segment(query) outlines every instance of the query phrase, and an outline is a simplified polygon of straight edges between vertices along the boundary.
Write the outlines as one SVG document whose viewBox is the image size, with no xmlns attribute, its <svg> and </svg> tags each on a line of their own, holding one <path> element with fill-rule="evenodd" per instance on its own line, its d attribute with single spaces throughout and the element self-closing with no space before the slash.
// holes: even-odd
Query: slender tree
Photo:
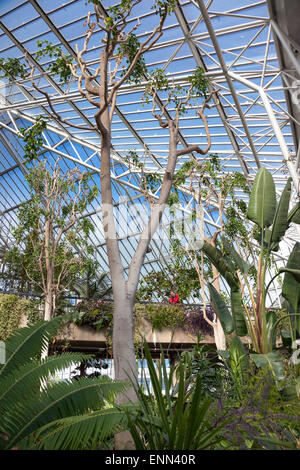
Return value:
<svg viewBox="0 0 300 470">
<path fill-rule="evenodd" d="M 210 160 L 200 163 L 192 160 L 185 163 L 180 170 L 176 172 L 174 176 L 171 196 L 169 202 L 174 213 L 176 205 L 179 201 L 180 194 L 177 190 L 184 181 L 193 196 L 194 206 L 192 215 L 194 230 L 199 230 L 200 234 L 198 241 L 202 240 L 211 246 L 216 247 L 221 236 L 225 235 L 240 242 L 242 249 L 251 249 L 249 238 L 245 222 L 246 205 L 243 200 L 236 198 L 236 190 L 239 189 L 248 194 L 249 190 L 245 177 L 237 172 L 220 174 L 220 161 L 217 155 L 210 155 Z M 173 262 L 167 266 L 165 270 L 149 274 L 143 278 L 139 294 L 141 298 L 149 300 L 156 294 L 163 299 L 171 286 L 176 286 L 176 290 L 182 299 L 188 298 L 192 295 L 201 298 L 204 305 L 203 312 L 205 321 L 213 328 L 216 346 L 218 350 L 226 350 L 226 339 L 221 323 L 216 315 L 210 320 L 206 314 L 206 301 L 205 290 L 206 282 L 210 279 L 219 294 L 221 293 L 220 274 L 216 268 L 196 245 L 195 249 L 185 245 L 175 236 L 171 241 Z M 203 205 L 212 210 L 217 210 L 220 228 L 216 229 L 210 237 L 204 229 L 204 216 Z M 181 220 L 174 226 L 179 225 L 179 233 L 182 232 Z M 188 229 L 186 234 L 189 239 Z"/>
<path fill-rule="evenodd" d="M 14 246 L 7 251 L 5 259 L 9 266 L 10 270 L 14 269 L 20 280 L 26 278 L 33 291 L 42 295 L 44 302 L 44 319 L 49 320 L 53 317 L 55 309 L 55 303 L 60 294 L 71 286 L 79 274 L 83 275 L 86 271 L 94 267 L 93 249 L 88 242 L 88 235 L 94 228 L 93 224 L 86 218 L 80 218 L 87 206 L 95 197 L 98 190 L 96 186 L 91 186 L 89 182 L 89 174 L 80 172 L 77 168 L 63 171 L 59 168 L 59 158 L 52 169 L 45 159 L 40 162 L 34 161 L 26 176 L 29 189 L 30 197 L 28 201 L 22 204 L 18 211 L 18 225 L 13 229 L 14 241 Z"/>
<path fill-rule="evenodd" d="M 193 196 L 194 206 L 194 219 L 198 221 L 200 236 L 204 242 L 216 248 L 220 236 L 225 234 L 232 238 L 239 236 L 244 244 L 248 244 L 248 236 L 243 219 L 246 212 L 246 203 L 242 200 L 235 197 L 238 189 L 248 194 L 249 190 L 246 178 L 240 172 L 229 172 L 220 174 L 221 168 L 220 160 L 217 155 L 210 155 L 210 160 L 201 163 L 191 160 L 185 163 L 183 167 L 175 174 L 173 188 L 173 203 L 178 201 L 178 188 L 180 183 L 185 182 Z M 196 271 L 200 287 L 200 297 L 202 298 L 204 318 L 213 329 L 217 349 L 226 350 L 226 338 L 221 323 L 215 314 L 214 320 L 210 320 L 206 314 L 205 286 L 208 278 L 212 276 L 212 282 L 217 291 L 221 293 L 220 274 L 214 264 L 210 262 L 210 269 L 207 270 L 204 263 L 205 259 L 202 251 L 188 249 L 181 243 L 176 242 L 174 246 L 175 253 L 182 257 L 183 250 Z M 204 231 L 204 206 L 217 212 L 220 227 L 210 236 Z M 225 226 L 224 219 L 227 221 Z"/>
</svg>

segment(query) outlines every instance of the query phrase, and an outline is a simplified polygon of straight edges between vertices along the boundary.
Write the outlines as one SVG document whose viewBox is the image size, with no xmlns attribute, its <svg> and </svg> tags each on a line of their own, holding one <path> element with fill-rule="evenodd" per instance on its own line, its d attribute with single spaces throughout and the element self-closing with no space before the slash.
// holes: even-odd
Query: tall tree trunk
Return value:
<svg viewBox="0 0 300 470">
<path fill-rule="evenodd" d="M 133 379 L 137 375 L 133 341 L 133 310 L 134 296 L 129 297 L 128 295 L 124 271 L 119 249 L 114 213 L 111 184 L 110 165 L 110 148 L 111 144 L 110 135 L 110 123 L 108 110 L 103 113 L 101 124 L 101 171 L 100 175 L 101 181 L 102 211 L 103 221 L 103 225 L 110 270 L 114 301 L 113 351 L 115 370 L 115 378 L 118 380 L 129 380 L 125 372 L 126 370 Z"/>
<path fill-rule="evenodd" d="M 48 217 L 45 222 L 45 247 L 44 245 L 45 253 L 46 275 L 46 282 L 44 285 L 44 290 L 46 286 L 46 291 L 44 291 L 45 299 L 45 307 L 44 318 L 47 322 L 51 319 L 53 307 L 53 296 L 52 292 L 53 284 L 54 269 L 50 254 L 51 252 L 50 239 L 52 228 L 51 220 Z M 46 210 L 49 211 L 49 201 L 47 201 Z"/>
<path fill-rule="evenodd" d="M 113 339 L 113 354 L 115 375 L 118 380 L 126 381 L 131 380 L 135 381 L 138 375 L 137 370 L 134 346 L 134 336 L 133 313 L 133 302 L 129 300 L 126 296 L 122 298 L 121 295 L 119 299 L 114 297 L 114 316 Z M 127 392 L 118 399 L 119 403 L 130 400 L 131 401 L 136 401 L 136 395 L 132 387 Z"/>
<path fill-rule="evenodd" d="M 44 312 L 44 320 L 46 321 L 50 321 L 52 317 L 53 304 L 53 300 L 52 293 L 51 289 L 48 289 L 48 290 L 45 297 Z M 48 350 L 49 346 L 48 344 L 46 348 L 45 346 L 41 353 L 41 359 L 46 359 L 44 358 L 48 357 Z"/>
<path fill-rule="evenodd" d="M 133 306 L 133 303 L 125 297 L 114 299 L 114 316 L 113 339 L 113 355 L 115 375 L 119 380 L 129 381 L 130 380 L 136 381 L 138 376 L 136 362 L 134 346 Z M 134 441 L 129 431 L 123 431 L 115 435 L 115 449 L 120 450 L 131 450 L 135 449 Z M 137 400 L 137 396 L 132 386 L 123 394 L 119 394 L 116 398 L 116 403 L 119 404 L 130 401 L 135 403 Z"/>
<path fill-rule="evenodd" d="M 47 291 L 45 298 L 44 315 L 44 319 L 45 321 L 49 321 L 50 320 L 52 316 L 53 304 L 53 300 L 51 288 Z"/>
<path fill-rule="evenodd" d="M 133 315 L 134 299 L 129 299 L 126 293 L 126 285 L 121 287 L 117 284 L 117 293 L 113 286 L 114 301 L 113 352 L 114 368 L 115 376 L 118 380 L 122 380 L 127 382 L 131 380 L 136 382 L 138 376 L 134 346 L 134 334 Z M 130 450 L 135 449 L 134 441 L 129 431 L 124 431 L 115 435 L 115 448 L 118 450 Z M 137 397 L 133 387 L 129 387 L 125 393 L 117 395 L 116 400 L 117 405 L 128 401 L 133 402 L 137 402 Z"/>
<path fill-rule="evenodd" d="M 54 274 L 53 261 L 51 263 L 50 256 L 50 235 L 52 226 L 51 222 L 48 218 L 45 223 L 45 247 L 46 269 L 46 291 L 44 292 L 45 296 L 44 317 L 44 321 L 50 321 L 52 317 L 53 313 L 53 295 L 52 291 L 53 285 L 53 278 Z M 41 359 L 45 359 L 48 355 L 49 349 L 49 345 L 42 350 Z M 49 206 L 47 206 L 47 210 L 49 210 Z"/>
<path fill-rule="evenodd" d="M 114 302 L 113 325 L 113 355 L 115 374 L 115 379 L 128 381 L 129 377 L 134 381 L 137 376 L 137 366 L 135 357 L 133 335 L 133 307 L 135 296 L 128 297 L 126 281 L 124 275 L 124 270 L 119 249 L 114 213 L 110 167 L 110 151 L 111 143 L 109 110 L 107 109 L 97 121 L 98 126 L 101 131 L 101 170 L 100 174 L 101 186 L 103 228 L 104 232 L 112 284 Z M 135 449 L 134 442 L 131 435 L 128 431 L 124 431 L 115 435 L 115 446 L 116 450 Z M 124 394 L 119 394 L 115 402 L 122 403 L 130 400 L 136 403 L 137 399 L 135 392 L 131 386 Z M 103 79 L 107 80 L 104 74 Z"/>
</svg>

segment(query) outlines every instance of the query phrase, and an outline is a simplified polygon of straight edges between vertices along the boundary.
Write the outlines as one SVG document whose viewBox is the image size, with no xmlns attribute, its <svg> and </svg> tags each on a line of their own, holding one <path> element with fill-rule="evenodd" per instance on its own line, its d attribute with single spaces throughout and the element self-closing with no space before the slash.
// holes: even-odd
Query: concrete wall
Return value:
<svg viewBox="0 0 300 470">
<path fill-rule="evenodd" d="M 157 344 L 164 343 L 172 344 L 181 343 L 192 344 L 196 343 L 197 337 L 185 331 L 181 328 L 174 329 L 169 328 L 162 328 L 162 331 L 156 330 L 152 331 L 152 324 L 146 320 L 142 319 L 139 323 L 139 335 L 149 343 Z M 66 329 L 63 335 L 59 339 L 65 338 L 70 341 L 95 342 L 106 342 L 105 331 L 104 329 L 96 330 L 88 326 L 78 326 L 73 324 Z M 209 335 L 205 335 L 201 342 L 213 344 L 215 339 Z"/>
</svg>

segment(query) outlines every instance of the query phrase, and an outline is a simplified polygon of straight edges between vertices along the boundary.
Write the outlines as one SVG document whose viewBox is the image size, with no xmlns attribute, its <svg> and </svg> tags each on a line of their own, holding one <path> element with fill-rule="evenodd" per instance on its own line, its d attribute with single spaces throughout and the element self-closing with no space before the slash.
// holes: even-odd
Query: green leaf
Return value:
<svg viewBox="0 0 300 470">
<path fill-rule="evenodd" d="M 0 380 L 5 375 L 9 373 L 13 370 L 22 365 L 25 364 L 35 356 L 40 356 L 43 348 L 47 345 L 49 341 L 56 333 L 61 323 L 61 318 L 57 317 L 50 321 L 52 322 L 42 321 L 38 322 L 35 324 L 18 330 L 10 337 L 9 337 L 5 343 L 6 353 L 6 362 L 0 369 Z"/>
<path fill-rule="evenodd" d="M 222 239 L 224 246 L 226 250 L 231 256 L 233 260 L 243 274 L 247 274 L 249 270 L 252 266 L 245 261 L 244 261 L 234 248 L 232 243 L 227 239 L 223 236 Z"/>
<path fill-rule="evenodd" d="M 287 218 L 289 223 L 294 222 L 292 223 L 300 224 L 300 202 L 298 202 L 289 213 Z"/>
<path fill-rule="evenodd" d="M 282 238 L 286 231 L 289 225 L 288 218 L 288 212 L 290 200 L 291 192 L 291 184 L 292 178 L 288 178 L 288 180 L 284 189 L 282 192 L 276 212 L 274 219 L 270 240 L 271 243 L 278 244 Z"/>
<path fill-rule="evenodd" d="M 271 226 L 273 222 L 276 210 L 276 198 L 275 185 L 271 173 L 263 167 L 258 172 L 255 178 L 251 192 L 248 206 L 247 217 L 255 223 L 262 229 Z"/>
<path fill-rule="evenodd" d="M 219 272 L 225 279 L 228 283 L 231 288 L 239 288 L 239 282 L 235 272 L 231 268 L 225 260 L 223 254 L 216 248 L 209 244 L 205 242 L 202 249 L 206 255 Z"/>
<path fill-rule="evenodd" d="M 300 398 L 300 377 L 297 377 L 296 380 L 296 390 L 298 398 Z"/>
<path fill-rule="evenodd" d="M 246 349 L 241 341 L 238 336 L 234 336 L 231 342 L 229 347 L 230 355 L 230 364 L 233 371 L 236 376 L 242 379 L 249 373 L 249 360 Z"/>
<path fill-rule="evenodd" d="M 268 337 L 270 346 L 272 347 L 272 349 L 276 347 L 276 331 L 274 331 L 274 327 L 277 320 L 277 316 L 275 312 L 273 311 L 269 311 L 266 315 L 266 324 Z"/>
<path fill-rule="evenodd" d="M 279 271 L 281 273 L 285 272 L 288 273 L 292 274 L 294 278 L 295 278 L 298 283 L 300 283 L 300 269 L 283 268 L 280 268 Z"/>
<path fill-rule="evenodd" d="M 124 392 L 126 387 L 123 383 L 117 383 L 106 377 L 100 377 L 96 378 L 81 378 L 75 381 L 69 382 L 59 382 L 49 387 L 40 394 L 39 400 L 33 395 L 23 402 L 19 402 L 13 413 L 9 413 L 4 423 L 4 430 L 11 438 L 7 445 L 7 449 L 12 447 L 43 426 L 62 417 L 74 416 L 78 414 L 86 413 L 91 409 L 101 406 L 101 397 L 110 401 L 115 393 Z"/>
<path fill-rule="evenodd" d="M 231 289 L 231 303 L 232 315 L 234 323 L 235 331 L 238 336 L 244 336 L 248 333 L 246 324 L 243 312 L 242 298 L 240 290 L 235 290 Z"/>
<path fill-rule="evenodd" d="M 49 379 L 49 375 L 52 375 L 61 370 L 92 357 L 83 354 L 75 353 L 65 353 L 62 355 L 56 355 L 50 356 L 42 360 L 32 360 L 26 364 L 13 370 L 1 380 L 0 401 L 2 412 L 7 406 L 9 410 L 10 405 L 13 400 L 17 401 L 24 392 L 24 390 L 34 390 L 35 387 L 40 386 L 41 381 L 45 381 Z"/>
<path fill-rule="evenodd" d="M 225 360 L 229 360 L 230 358 L 230 351 L 226 350 L 217 350 L 218 355 L 222 357 Z"/>
<path fill-rule="evenodd" d="M 285 370 L 283 360 L 279 353 L 275 351 L 273 351 L 266 354 L 251 354 L 251 357 L 258 368 L 267 368 L 271 369 L 272 373 L 277 381 L 283 380 L 285 377 Z"/>
<path fill-rule="evenodd" d="M 299 303 L 300 297 L 300 285 L 294 275 L 290 272 L 286 272 L 284 278 L 282 289 L 282 295 L 289 303 L 292 308 L 292 312 L 297 312 L 297 308 Z M 299 270 L 300 268 L 300 243 L 296 242 L 287 262 L 286 269 Z"/>
<path fill-rule="evenodd" d="M 233 332 L 234 328 L 234 324 L 233 319 L 224 301 L 218 292 L 212 284 L 208 282 L 208 287 L 209 289 L 211 302 L 216 313 L 216 314 L 220 321 L 223 329 L 225 333 L 229 334 Z"/>
<path fill-rule="evenodd" d="M 265 228 L 264 230 L 261 230 L 260 237 L 260 244 L 261 242 L 263 237 L 263 246 L 268 249 L 270 246 L 271 251 L 277 252 L 279 248 L 279 242 L 273 242 L 271 243 L 272 230 L 270 229 Z"/>
<path fill-rule="evenodd" d="M 148 382 L 145 384 L 148 395 L 145 394 L 140 384 L 132 382 L 139 400 L 139 408 L 135 416 L 128 416 L 128 425 L 138 450 L 189 450 L 210 448 L 217 440 L 221 427 L 226 424 L 226 420 L 212 427 L 209 421 L 209 411 L 212 400 L 208 397 L 204 397 L 200 375 L 194 380 L 187 371 L 185 362 L 179 361 L 176 371 L 171 367 L 169 375 L 164 364 L 163 355 L 156 368 L 146 343 L 145 346 L 145 354 L 153 390 L 150 394 Z M 164 386 L 165 393 L 161 392 Z"/>
<path fill-rule="evenodd" d="M 292 343 L 292 338 L 291 331 L 289 330 L 281 330 L 280 333 L 283 346 L 287 348 L 291 347 Z"/>
<path fill-rule="evenodd" d="M 74 418 L 81 414 L 85 414 L 99 409 L 102 405 L 111 406 L 117 393 L 124 393 L 128 385 L 120 382 L 115 382 L 105 376 L 97 378 L 81 378 L 77 380 L 64 382 L 54 380 L 53 374 L 72 364 L 80 362 L 85 355 L 70 353 L 64 353 L 41 360 L 40 355 L 42 346 L 48 342 L 51 336 L 55 334 L 61 322 L 61 318 L 55 318 L 47 322 L 40 322 L 32 326 L 16 331 L 7 341 L 7 361 L 0 369 L 0 396 L 1 430 L 8 439 L 4 440 L 0 435 L 0 447 L 4 449 L 10 449 L 17 445 L 21 449 L 29 447 L 29 438 L 43 426 L 53 424 L 53 430 L 57 428 L 54 421 L 70 417 Z"/>
<path fill-rule="evenodd" d="M 38 431 L 32 439 L 39 449 L 48 450 L 76 450 L 97 449 L 100 443 L 116 432 L 126 428 L 127 420 L 125 411 L 114 408 L 103 409 L 105 410 L 93 411 L 83 415 L 64 418 L 45 425 Z"/>
</svg>

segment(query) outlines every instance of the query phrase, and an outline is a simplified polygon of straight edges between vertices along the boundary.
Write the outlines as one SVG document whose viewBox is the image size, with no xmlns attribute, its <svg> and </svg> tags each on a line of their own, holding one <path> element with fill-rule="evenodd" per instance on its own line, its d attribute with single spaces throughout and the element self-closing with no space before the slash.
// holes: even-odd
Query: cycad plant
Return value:
<svg viewBox="0 0 300 470">
<path fill-rule="evenodd" d="M 41 321 L 32 326 L 28 326 L 17 331 L 6 341 L 1 353 L 5 352 L 4 363 L 0 365 L 0 449 L 26 449 L 31 448 L 54 449 L 94 449 L 99 447 L 107 437 L 111 437 L 116 430 L 121 429 L 126 422 L 125 413 L 113 407 L 114 394 L 122 392 L 126 389 L 126 384 L 115 382 L 107 377 L 93 378 L 82 378 L 65 382 L 52 380 L 55 373 L 69 366 L 83 361 L 87 356 L 75 353 L 64 353 L 40 359 L 42 350 L 57 331 L 60 324 L 60 319 L 56 318 L 48 322 Z"/>
<path fill-rule="evenodd" d="M 285 276 L 282 289 L 282 294 L 290 304 L 290 315 L 296 317 L 300 302 L 300 244 L 296 243 L 285 268 L 281 268 L 267 285 L 266 280 L 266 274 L 270 261 L 272 252 L 277 251 L 281 240 L 291 223 L 300 224 L 300 206 L 299 202 L 289 213 L 289 208 L 291 192 L 291 178 L 289 178 L 277 205 L 275 187 L 272 175 L 263 167 L 257 174 L 251 192 L 248 207 L 247 216 L 256 226 L 260 234 L 260 251 L 258 263 L 256 288 L 254 292 L 249 280 L 248 275 L 251 265 L 243 259 L 230 242 L 223 238 L 223 245 L 226 255 L 216 248 L 204 242 L 203 251 L 227 282 L 231 291 L 231 313 L 222 299 L 212 284 L 208 284 L 211 301 L 226 333 L 234 332 L 239 337 L 249 334 L 254 351 L 260 355 L 253 355 L 254 360 L 258 366 L 271 365 L 278 378 L 283 372 L 283 367 L 279 357 L 273 350 L 274 344 L 274 330 L 279 322 L 274 312 L 268 314 L 266 308 L 266 296 L 271 283 L 277 275 L 284 272 Z M 242 281 L 248 290 L 251 298 L 251 308 L 246 304 L 241 293 L 241 287 Z"/>
</svg>

